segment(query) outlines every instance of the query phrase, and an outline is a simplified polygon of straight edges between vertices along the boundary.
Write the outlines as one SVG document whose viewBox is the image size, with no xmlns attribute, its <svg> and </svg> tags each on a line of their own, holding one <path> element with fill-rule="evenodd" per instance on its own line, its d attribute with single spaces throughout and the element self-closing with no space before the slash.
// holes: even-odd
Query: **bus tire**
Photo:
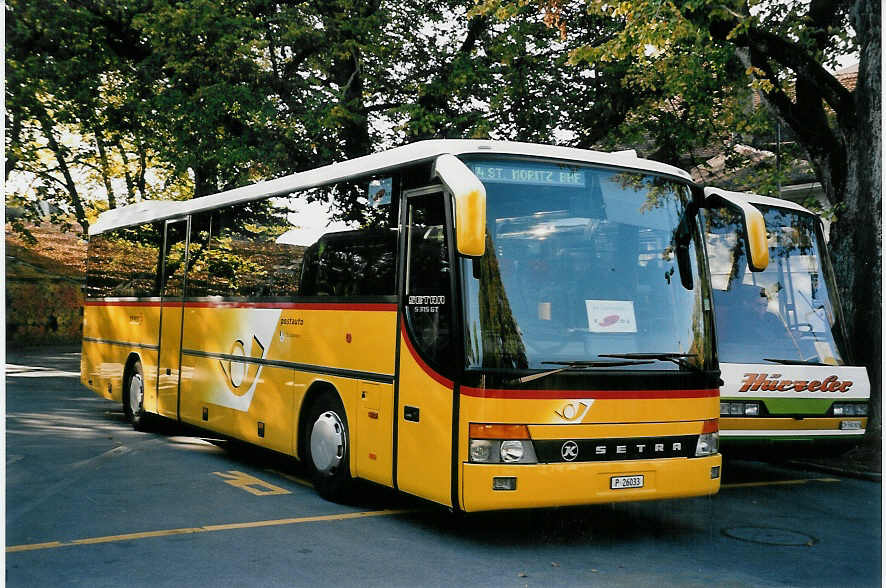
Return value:
<svg viewBox="0 0 886 588">
<path fill-rule="evenodd" d="M 146 430 L 147 426 L 148 415 L 144 409 L 144 378 L 142 366 L 140 361 L 135 361 L 129 371 L 124 385 L 123 404 L 124 412 L 126 417 L 131 423 L 134 429 L 141 431 Z"/>
<path fill-rule="evenodd" d="M 330 392 L 325 392 L 311 404 L 304 432 L 304 441 L 306 464 L 310 471 L 314 487 L 323 498 L 336 502 L 342 502 L 347 498 L 353 482 L 349 468 L 350 452 L 347 419 L 343 406 L 338 396 Z"/>
</svg>

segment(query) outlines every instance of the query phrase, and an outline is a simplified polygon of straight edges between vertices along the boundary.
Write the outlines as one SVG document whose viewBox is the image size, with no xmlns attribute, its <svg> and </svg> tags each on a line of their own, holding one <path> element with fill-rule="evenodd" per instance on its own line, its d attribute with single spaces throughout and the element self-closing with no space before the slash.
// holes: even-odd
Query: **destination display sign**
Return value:
<svg viewBox="0 0 886 588">
<path fill-rule="evenodd" d="M 477 163 L 469 163 L 469 167 L 481 181 L 486 182 L 531 185 L 536 185 L 585 188 L 585 174 L 584 170 L 562 166 L 548 165 L 544 166 L 497 162 L 493 164 Z"/>
</svg>

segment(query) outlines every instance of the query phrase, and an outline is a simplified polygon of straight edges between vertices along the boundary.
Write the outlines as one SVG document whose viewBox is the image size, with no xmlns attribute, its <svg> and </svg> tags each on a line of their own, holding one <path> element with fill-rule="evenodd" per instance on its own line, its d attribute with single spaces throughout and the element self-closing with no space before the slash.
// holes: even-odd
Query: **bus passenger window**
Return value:
<svg viewBox="0 0 886 588">
<path fill-rule="evenodd" d="M 213 217 L 202 222 L 201 227 L 208 225 L 211 235 L 208 248 L 205 252 L 201 251 L 201 259 L 192 267 L 199 277 L 204 273 L 209 277 L 201 293 L 195 288 L 195 295 L 210 295 L 275 298 L 297 295 L 297 281 L 305 248 L 278 238 L 293 226 L 288 219 L 288 205 L 279 199 L 270 199 L 233 205 L 214 212 Z M 200 251 L 199 245 L 191 250 Z"/>
<path fill-rule="evenodd" d="M 395 295 L 396 232 L 383 228 L 327 233 L 305 252 L 300 289 L 301 294 L 307 296 L 333 296 L 342 297 Z"/>
<path fill-rule="evenodd" d="M 158 269 L 159 256 L 162 239 L 162 224 L 154 223 L 131 227 L 121 228 L 91 237 L 87 262 L 86 294 L 89 298 L 108 297 L 149 297 L 157 295 Z"/>
<path fill-rule="evenodd" d="M 444 201 L 440 194 L 436 194 L 410 199 L 407 253 L 409 257 L 407 271 L 406 312 L 415 342 L 438 363 L 447 366 L 451 353 L 451 320 L 450 287 L 451 274 L 449 262 L 449 254 L 445 228 Z"/>
<path fill-rule="evenodd" d="M 188 249 L 187 297 L 200 297 L 207 296 L 212 283 L 208 260 L 209 254 L 209 242 L 211 233 L 213 216 L 209 211 L 193 215 L 191 219 L 190 234 Z"/>
<path fill-rule="evenodd" d="M 184 293 L 185 264 L 187 256 L 186 247 L 188 234 L 187 230 L 188 224 L 186 220 L 175 220 L 166 222 L 163 268 L 163 282 L 161 288 L 161 295 L 165 297 L 182 297 Z"/>
</svg>

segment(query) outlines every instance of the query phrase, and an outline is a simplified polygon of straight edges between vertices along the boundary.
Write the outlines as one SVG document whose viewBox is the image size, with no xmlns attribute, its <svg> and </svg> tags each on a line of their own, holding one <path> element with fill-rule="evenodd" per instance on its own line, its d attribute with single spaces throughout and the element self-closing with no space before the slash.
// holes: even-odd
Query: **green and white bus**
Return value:
<svg viewBox="0 0 886 588">
<path fill-rule="evenodd" d="M 714 298 L 716 335 L 722 375 L 720 433 L 725 454 L 799 455 L 808 452 L 841 452 L 859 441 L 866 431 L 870 385 L 865 367 L 852 366 L 851 343 L 847 338 L 821 221 L 818 216 L 800 205 L 780 199 L 706 188 L 706 198 L 745 202 L 762 211 L 766 224 L 770 262 L 765 272 L 749 272 L 741 236 L 741 219 L 729 208 L 712 208 L 704 211 L 704 230 Z"/>
</svg>

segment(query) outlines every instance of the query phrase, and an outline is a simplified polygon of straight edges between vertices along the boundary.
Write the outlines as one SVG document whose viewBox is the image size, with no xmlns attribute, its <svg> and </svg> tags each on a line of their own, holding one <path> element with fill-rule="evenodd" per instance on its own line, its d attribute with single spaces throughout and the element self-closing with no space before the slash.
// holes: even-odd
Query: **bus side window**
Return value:
<svg viewBox="0 0 886 588">
<path fill-rule="evenodd" d="M 211 280 L 209 271 L 210 245 L 210 239 L 213 215 L 210 211 L 192 215 L 191 221 L 187 281 L 188 297 L 203 297 L 208 295 L 211 287 Z"/>
<path fill-rule="evenodd" d="M 209 282 L 203 295 L 216 295 L 240 297 L 288 297 L 298 294 L 298 279 L 305 247 L 289 243 L 279 238 L 293 227 L 287 218 L 286 205 L 271 199 L 228 206 L 212 214 L 209 245 L 205 255 Z"/>
<path fill-rule="evenodd" d="M 451 333 L 451 321 L 449 253 L 445 227 L 444 201 L 440 193 L 412 198 L 409 202 L 408 233 L 407 251 L 409 256 L 407 272 L 406 307 L 408 321 L 417 344 L 441 365 L 448 365 L 452 350 Z"/>
<path fill-rule="evenodd" d="M 308 249 L 305 256 L 300 283 L 301 293 L 307 296 L 329 296 L 342 297 L 395 295 L 396 232 L 383 228 L 328 233 Z"/>
<path fill-rule="evenodd" d="M 184 293 L 185 270 L 187 234 L 187 220 L 166 221 L 166 234 L 164 250 L 163 271 L 164 278 L 161 291 L 161 295 L 165 297 L 182 297 Z"/>
<path fill-rule="evenodd" d="M 157 295 L 157 273 L 162 225 L 152 224 L 143 225 L 118 229 L 91 237 L 88 249 L 87 270 L 87 296 L 91 298 L 102 297 L 148 297 Z"/>
<path fill-rule="evenodd" d="M 299 294 L 305 296 L 317 296 L 317 275 L 319 271 L 319 257 L 318 248 L 319 244 L 315 243 L 305 251 L 301 271 L 299 282 Z"/>
</svg>

